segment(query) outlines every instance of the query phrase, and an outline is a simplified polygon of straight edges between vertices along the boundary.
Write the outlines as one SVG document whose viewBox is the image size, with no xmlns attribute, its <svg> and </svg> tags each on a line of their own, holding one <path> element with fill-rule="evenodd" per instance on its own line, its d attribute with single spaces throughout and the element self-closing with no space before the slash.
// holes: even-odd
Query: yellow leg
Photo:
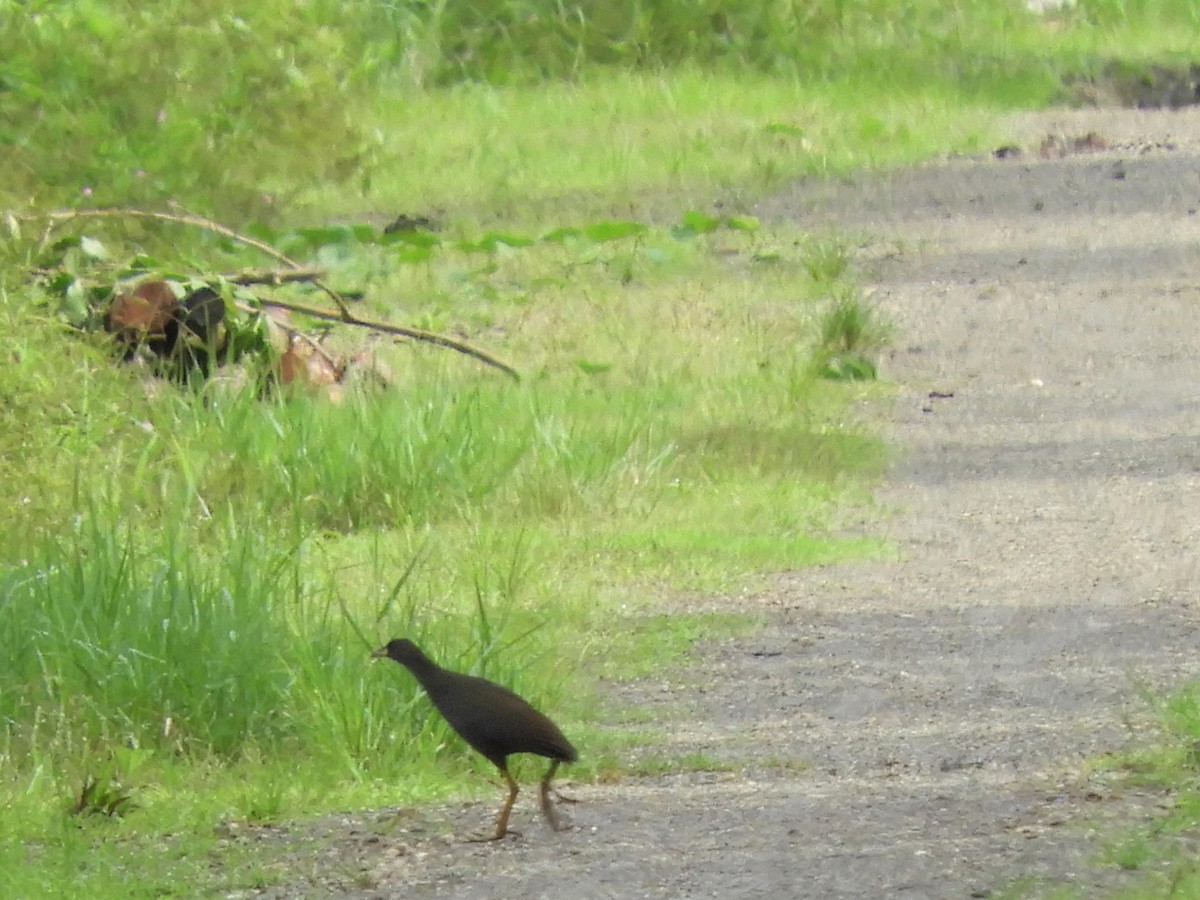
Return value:
<svg viewBox="0 0 1200 900">
<path fill-rule="evenodd" d="M 467 839 L 472 842 L 486 842 L 501 839 L 508 833 L 508 820 L 519 790 L 517 783 L 506 768 L 500 769 L 509 786 L 509 794 L 503 807 L 497 817 L 494 835 Z"/>
<path fill-rule="evenodd" d="M 555 831 L 560 831 L 567 827 L 561 824 L 550 798 L 550 794 L 552 790 L 551 783 L 560 761 L 554 759 L 540 784 L 540 800 L 542 813 Z M 555 796 L 561 797 L 555 790 Z"/>
</svg>

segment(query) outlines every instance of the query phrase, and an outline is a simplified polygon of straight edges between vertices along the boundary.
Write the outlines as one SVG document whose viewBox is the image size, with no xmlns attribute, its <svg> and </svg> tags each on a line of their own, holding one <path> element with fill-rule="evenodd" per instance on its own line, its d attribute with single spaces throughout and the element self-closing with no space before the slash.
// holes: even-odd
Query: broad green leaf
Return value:
<svg viewBox="0 0 1200 900">
<path fill-rule="evenodd" d="M 46 287 L 49 292 L 65 294 L 70 288 L 75 279 L 71 274 L 63 270 L 59 269 L 49 279 L 46 283 Z"/>
<path fill-rule="evenodd" d="M 584 234 L 581 229 L 574 227 L 560 227 L 551 230 L 540 236 L 539 241 L 546 242 L 563 243 L 570 239 L 575 239 L 580 237 Z"/>
<path fill-rule="evenodd" d="M 305 227 L 293 230 L 289 236 L 297 237 L 309 246 L 314 248 L 327 245 L 346 242 L 355 238 L 354 230 L 351 226 L 343 225 L 330 225 L 328 226 Z"/>
<path fill-rule="evenodd" d="M 428 246 L 408 245 L 396 250 L 394 256 L 395 260 L 402 264 L 418 264 L 428 262 L 433 256 L 433 246 Z"/>
<path fill-rule="evenodd" d="M 500 245 L 516 248 L 529 246 L 535 243 L 533 239 L 523 235 L 494 231 L 488 231 L 477 241 L 463 241 L 457 244 L 458 248 L 465 252 L 495 252 Z"/>
<path fill-rule="evenodd" d="M 851 353 L 832 357 L 822 367 L 820 373 L 822 377 L 832 380 L 855 381 L 874 380 L 877 376 L 876 368 L 873 362 L 858 354 Z"/>
<path fill-rule="evenodd" d="M 155 270 L 160 268 L 163 264 L 159 259 L 143 254 L 138 254 L 131 260 L 126 268 L 121 272 L 131 274 L 137 274 Z M 118 277 L 126 277 L 126 274 L 119 274 Z"/>
<path fill-rule="evenodd" d="M 482 241 L 492 243 L 496 245 L 503 245 L 511 247 L 525 247 L 534 244 L 534 239 L 529 236 L 502 232 L 490 231 L 484 235 Z"/>
<path fill-rule="evenodd" d="M 628 237 L 640 235 L 646 232 L 647 228 L 644 224 L 634 221 L 621 221 L 617 220 L 592 223 L 584 228 L 585 235 L 590 239 L 597 242 L 603 242 L 623 239 Z"/>
<path fill-rule="evenodd" d="M 702 212 L 693 210 L 685 213 L 683 217 L 683 227 L 697 234 L 706 234 L 714 231 L 722 224 L 720 219 Z"/>
<path fill-rule="evenodd" d="M 735 215 L 726 217 L 724 221 L 726 226 L 731 229 L 751 233 L 757 232 L 761 226 L 760 222 L 756 217 L 744 215 Z"/>
<path fill-rule="evenodd" d="M 425 231 L 413 230 L 415 231 L 396 231 L 383 235 L 377 239 L 378 243 L 388 245 L 400 243 L 420 248 L 431 248 L 441 244 L 441 239 L 438 235 Z"/>
<path fill-rule="evenodd" d="M 241 229 L 242 233 L 248 236 L 253 237 L 268 243 L 272 243 L 279 237 L 279 233 L 264 223 L 260 222 L 253 222 Z"/>
<path fill-rule="evenodd" d="M 88 303 L 89 295 L 86 287 L 80 280 L 74 279 L 68 286 L 64 294 L 63 310 L 70 322 L 75 325 L 79 325 L 86 321 L 89 314 Z"/>
<path fill-rule="evenodd" d="M 108 252 L 102 243 L 98 240 L 85 235 L 80 237 L 79 246 L 84 255 L 94 260 L 101 261 L 108 259 Z"/>
<path fill-rule="evenodd" d="M 120 18 L 113 14 L 108 4 L 97 2 L 82 2 L 78 1 L 72 5 L 76 15 L 83 26 L 96 38 L 103 42 L 110 42 L 121 29 L 122 25 Z"/>
</svg>

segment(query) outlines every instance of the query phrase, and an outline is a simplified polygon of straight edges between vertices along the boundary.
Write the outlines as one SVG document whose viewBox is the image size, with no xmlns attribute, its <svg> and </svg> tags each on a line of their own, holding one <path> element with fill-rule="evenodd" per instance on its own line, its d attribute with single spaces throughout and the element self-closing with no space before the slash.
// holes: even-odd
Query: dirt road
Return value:
<svg viewBox="0 0 1200 900">
<path fill-rule="evenodd" d="M 766 609 L 771 625 L 751 638 L 704 644 L 688 669 L 628 687 L 629 702 L 661 707 L 672 720 L 672 753 L 696 750 L 734 764 L 730 771 L 577 787 L 576 830 L 555 835 L 542 828 L 527 797 L 514 820 L 527 838 L 485 846 L 419 837 L 376 839 L 377 821 L 369 816 L 330 825 L 345 832 L 329 849 L 334 866 L 309 882 L 304 896 L 493 898 L 982 897 L 1027 878 L 1030 885 L 1073 884 L 1095 897 L 1128 877 L 1100 858 L 1106 829 L 1144 817 L 1162 800 L 1080 772 L 1086 758 L 1145 739 L 1153 720 L 1140 693 L 1200 677 L 1197 559 L 1200 522 L 1200 114 L 1123 112 L 1028 117 L 1013 128 L 1034 149 L 1045 134 L 1098 134 L 1121 148 L 1058 159 L 951 161 L 886 178 L 865 177 L 846 184 L 805 185 L 761 205 L 760 214 L 870 236 L 863 264 L 875 296 L 898 326 L 896 345 L 881 371 L 901 389 L 884 428 L 901 453 L 878 500 L 890 513 L 869 527 L 894 541 L 897 557 L 797 573 L 761 596 L 711 601 Z M 490 806 L 430 812 L 430 816 L 485 821 Z"/>
</svg>

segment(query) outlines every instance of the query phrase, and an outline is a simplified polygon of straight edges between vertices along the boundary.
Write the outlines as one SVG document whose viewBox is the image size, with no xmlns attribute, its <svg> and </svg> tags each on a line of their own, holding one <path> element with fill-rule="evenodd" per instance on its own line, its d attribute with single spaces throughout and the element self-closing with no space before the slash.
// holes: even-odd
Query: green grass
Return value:
<svg viewBox="0 0 1200 900">
<path fill-rule="evenodd" d="M 898 93 L 888 82 L 809 82 L 736 71 L 685 69 L 665 73 L 613 72 L 579 82 L 500 86 L 464 86 L 387 98 L 370 113 L 380 130 L 379 166 L 398 156 L 405 164 L 373 182 L 365 197 L 325 187 L 301 199 L 305 206 L 361 215 L 364 203 L 384 216 L 398 212 L 445 212 L 457 223 L 555 221 L 572 224 L 602 215 L 675 216 L 680 193 L 739 212 L 764 193 L 801 176 L 840 174 L 857 167 L 894 165 L 948 150 L 979 152 L 993 136 L 995 103 L 964 99 L 955 86 L 937 83 L 920 92 Z"/>
<path fill-rule="evenodd" d="M 870 380 L 877 376 L 876 357 L 889 340 L 891 329 L 868 299 L 855 291 L 835 292 L 823 314 L 819 326 L 820 336 L 813 362 L 820 376 L 837 380 Z"/>
<path fill-rule="evenodd" d="M 675 757 L 666 758 L 658 757 L 647 757 L 638 760 L 629 767 L 629 775 L 653 777 L 691 772 L 729 772 L 736 771 L 741 767 L 720 760 L 698 751 Z"/>
<path fill-rule="evenodd" d="M 261 4 L 250 11 L 223 3 L 41 3 L 35 16 L 18 0 L 2 0 L 0 27 L 11 43 L 0 57 L 0 206 L 160 204 L 168 199 L 234 223 L 256 218 L 287 222 L 301 199 L 312 214 L 439 207 L 478 217 L 535 215 L 548 204 L 623 204 L 684 187 L 735 199 L 796 176 L 913 159 L 938 151 L 975 148 L 987 137 L 989 112 L 1050 101 L 1065 75 L 1098 72 L 1107 61 L 1189 61 L 1196 54 L 1196 10 L 1185 0 L 1088 0 L 1048 19 L 1028 14 L 1017 1 L 927 0 L 758 4 L 712 14 L 696 3 L 557 3 L 550 0 L 502 0 L 466 5 L 417 3 Z"/>
<path fill-rule="evenodd" d="M 1105 792 L 1118 800 L 1123 792 L 1137 792 L 1143 804 L 1153 803 L 1157 812 L 1140 818 L 1136 827 L 1104 832 L 1105 845 L 1093 865 L 1122 870 L 1122 879 L 1104 896 L 1126 900 L 1194 897 L 1200 889 L 1200 866 L 1197 862 L 1197 851 L 1200 846 L 1200 752 L 1196 741 L 1200 734 L 1200 685 L 1186 684 L 1163 696 L 1143 689 L 1142 694 L 1157 714 L 1162 728 L 1156 741 L 1093 761 L 1088 770 L 1105 774 Z M 1054 877 L 1018 880 L 1003 895 L 1017 897 L 1084 897 L 1079 887 L 1059 883 Z"/>
<path fill-rule="evenodd" d="M 176 835 L 182 885 L 204 880 L 193 856 L 218 851 L 208 834 L 225 821 L 276 821 L 328 809 L 493 792 L 488 764 L 466 750 L 399 667 L 369 662 L 368 651 L 391 636 L 410 635 L 445 664 L 506 682 L 550 711 L 585 752 L 573 777 L 610 777 L 636 737 L 622 726 L 608 727 L 588 669 L 619 677 L 681 657 L 697 639 L 748 627 L 747 623 L 661 612 L 661 603 L 682 591 L 733 590 L 765 572 L 870 551 L 869 542 L 840 540 L 829 531 L 840 503 L 861 500 L 885 455 L 878 441 L 838 420 L 863 389 L 825 385 L 810 374 L 815 322 L 824 293 L 848 281 L 813 280 L 794 230 L 679 235 L 652 226 L 630 241 L 543 243 L 491 254 L 449 247 L 422 266 L 393 262 L 382 248 L 362 247 L 346 264 L 372 269 L 376 297 L 409 296 L 410 315 L 373 300 L 379 315 L 463 323 L 478 343 L 489 334 L 526 373 L 519 384 L 457 356 L 406 345 L 385 351 L 397 386 L 332 403 L 305 395 L 266 399 L 247 389 L 152 386 L 105 358 L 101 344 L 63 330 L 43 296 L 22 288 L 5 295 L 5 322 L 22 343 L 3 379 L 4 493 L 23 523 L 0 534 L 0 651 L 11 661 L 0 681 L 0 755 L 12 777 L 0 790 L 22 827 L 0 831 L 4 855 L 40 852 L 28 891 L 66 876 L 103 895 L 162 829 Z M 266 876 L 224 852 L 212 885 L 236 885 Z M 97 854 L 81 867 L 57 832 L 90 834 Z M 126 797 L 113 815 L 68 812 Z M 758 273 L 754 255 L 766 247 L 779 259 Z M 99 793 L 79 804 L 89 781 Z"/>
<path fill-rule="evenodd" d="M 1159 712 L 1163 728 L 1163 739 L 1159 744 L 1116 758 L 1112 764 L 1129 784 L 1163 791 L 1171 808 L 1149 825 L 1140 827 L 1112 842 L 1107 854 L 1108 860 L 1136 874 L 1133 886 L 1116 895 L 1129 900 L 1169 897 L 1194 897 L 1200 889 L 1200 865 L 1197 861 L 1197 848 L 1200 843 L 1200 756 L 1197 749 L 1200 738 L 1200 684 L 1185 685 L 1166 697 L 1151 698 Z"/>
</svg>

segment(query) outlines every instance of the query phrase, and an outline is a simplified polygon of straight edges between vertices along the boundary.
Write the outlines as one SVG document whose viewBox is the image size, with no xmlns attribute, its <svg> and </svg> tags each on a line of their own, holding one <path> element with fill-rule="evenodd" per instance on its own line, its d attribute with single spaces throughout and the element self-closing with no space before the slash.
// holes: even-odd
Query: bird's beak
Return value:
<svg viewBox="0 0 1200 900">
<path fill-rule="evenodd" d="M 371 658 L 383 658 L 388 656 L 387 648 L 386 646 L 378 649 L 374 651 L 370 654 Z"/>
</svg>

